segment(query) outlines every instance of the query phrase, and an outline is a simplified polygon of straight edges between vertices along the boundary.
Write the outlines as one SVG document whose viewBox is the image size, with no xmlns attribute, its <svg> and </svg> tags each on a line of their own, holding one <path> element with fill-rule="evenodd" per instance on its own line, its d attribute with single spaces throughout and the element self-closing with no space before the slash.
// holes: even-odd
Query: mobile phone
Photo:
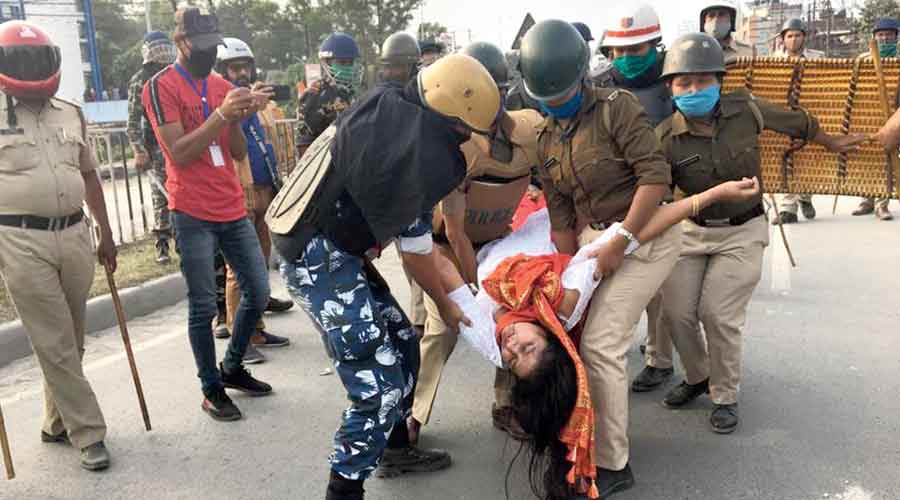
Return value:
<svg viewBox="0 0 900 500">
<path fill-rule="evenodd" d="M 288 85 L 272 85 L 273 95 L 270 99 L 277 102 L 290 101 L 292 98 L 291 91 L 291 87 Z"/>
</svg>

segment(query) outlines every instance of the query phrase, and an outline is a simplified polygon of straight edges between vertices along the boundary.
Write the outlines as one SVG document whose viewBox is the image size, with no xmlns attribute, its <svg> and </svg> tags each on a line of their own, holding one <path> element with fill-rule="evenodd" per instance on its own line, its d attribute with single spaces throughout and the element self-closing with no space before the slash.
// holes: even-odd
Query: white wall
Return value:
<svg viewBox="0 0 900 500">
<path fill-rule="evenodd" d="M 57 95 L 64 99 L 82 102 L 85 89 L 84 77 L 85 71 L 90 69 L 89 61 L 82 61 L 81 47 L 78 22 L 84 20 L 83 14 L 77 8 L 81 0 L 32 0 L 25 2 L 26 19 L 38 25 L 47 31 L 55 43 L 60 47 L 62 60 L 61 86 Z"/>
</svg>

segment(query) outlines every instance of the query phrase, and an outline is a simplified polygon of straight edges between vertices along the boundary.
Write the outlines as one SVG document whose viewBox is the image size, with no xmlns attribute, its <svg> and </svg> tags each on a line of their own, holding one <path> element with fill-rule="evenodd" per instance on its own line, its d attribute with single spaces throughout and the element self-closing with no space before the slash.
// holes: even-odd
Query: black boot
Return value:
<svg viewBox="0 0 900 500">
<path fill-rule="evenodd" d="M 661 369 L 648 365 L 634 378 L 631 387 L 632 391 L 637 392 L 649 392 L 666 382 L 674 376 L 674 369 L 670 367 Z"/>
<path fill-rule="evenodd" d="M 682 407 L 695 399 L 705 393 L 709 393 L 708 378 L 700 383 L 692 385 L 684 381 L 669 392 L 663 400 L 663 405 L 670 409 Z"/>
<path fill-rule="evenodd" d="M 326 493 L 325 500 L 364 500 L 363 480 L 351 480 L 344 478 L 331 470 L 329 482 Z"/>
<path fill-rule="evenodd" d="M 634 486 L 634 477 L 629 465 L 627 463 L 624 468 L 620 470 L 611 470 L 598 467 L 597 474 L 596 483 L 601 499 L 606 499 L 612 494 L 630 489 Z"/>
<path fill-rule="evenodd" d="M 731 404 L 716 405 L 710 417 L 710 423 L 713 431 L 720 434 L 729 434 L 735 431 L 739 424 L 738 406 L 736 402 Z"/>
</svg>

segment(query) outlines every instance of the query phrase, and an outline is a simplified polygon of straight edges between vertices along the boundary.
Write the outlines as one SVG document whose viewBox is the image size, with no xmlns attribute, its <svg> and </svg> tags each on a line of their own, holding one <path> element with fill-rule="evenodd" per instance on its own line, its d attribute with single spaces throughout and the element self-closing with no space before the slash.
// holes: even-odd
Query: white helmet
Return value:
<svg viewBox="0 0 900 500">
<path fill-rule="evenodd" d="M 730 10 L 732 15 L 732 22 L 731 31 L 734 32 L 738 31 L 741 27 L 742 23 L 742 14 L 738 3 L 732 0 L 704 0 L 700 2 L 699 23 L 699 31 L 704 33 L 705 15 L 708 10 L 716 8 L 721 8 Z"/>
<path fill-rule="evenodd" d="M 248 44 L 237 38 L 224 38 L 224 45 L 218 45 L 217 59 L 219 63 L 238 59 L 248 59 L 255 60 L 253 53 Z"/>
<path fill-rule="evenodd" d="M 600 45 L 604 47 L 620 47 L 629 46 L 661 39 L 662 35 L 659 18 L 655 10 L 649 5 L 642 3 L 634 4 L 622 3 L 611 17 L 614 23 L 607 27 Z"/>
</svg>

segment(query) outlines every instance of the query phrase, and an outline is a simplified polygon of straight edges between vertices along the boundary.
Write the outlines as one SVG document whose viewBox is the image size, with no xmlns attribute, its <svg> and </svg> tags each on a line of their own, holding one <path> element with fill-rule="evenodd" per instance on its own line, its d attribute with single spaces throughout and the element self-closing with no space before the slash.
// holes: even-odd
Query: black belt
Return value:
<svg viewBox="0 0 900 500">
<path fill-rule="evenodd" d="M 67 216 L 57 217 L 45 217 L 30 215 L 0 215 L 0 225 L 20 228 L 53 231 L 57 231 L 65 229 L 82 221 L 84 217 L 83 210 Z"/>
<path fill-rule="evenodd" d="M 705 219 L 698 217 L 691 217 L 690 220 L 699 226 L 704 227 L 720 227 L 739 226 L 765 213 L 762 204 L 755 206 L 746 212 L 730 218 L 716 219 Z"/>
</svg>

